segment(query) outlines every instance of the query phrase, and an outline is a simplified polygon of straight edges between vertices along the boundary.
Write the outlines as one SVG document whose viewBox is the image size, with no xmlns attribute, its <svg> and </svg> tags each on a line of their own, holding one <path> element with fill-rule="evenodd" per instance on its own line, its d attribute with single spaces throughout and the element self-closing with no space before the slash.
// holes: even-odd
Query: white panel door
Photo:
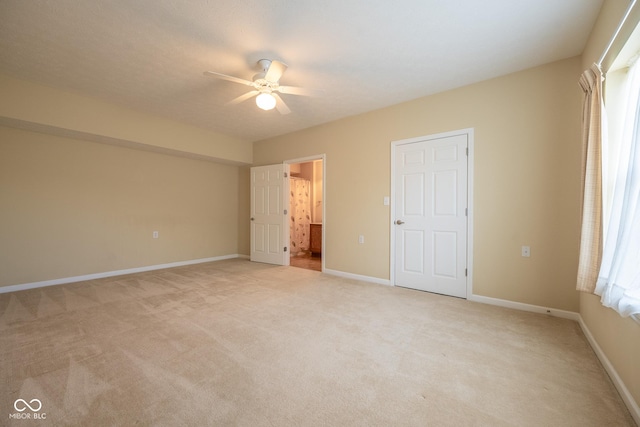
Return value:
<svg viewBox="0 0 640 427">
<path fill-rule="evenodd" d="M 285 202 L 288 202 L 285 176 L 285 172 L 288 165 L 278 164 L 251 168 L 251 251 L 250 256 L 252 261 L 281 265 L 288 265 L 288 254 L 286 250 L 285 235 L 287 222 L 285 220 Z"/>
<path fill-rule="evenodd" d="M 395 220 L 393 225 L 395 236 L 395 285 L 459 297 L 466 298 L 467 208 L 467 134 L 456 135 L 401 144 L 394 147 L 394 196 Z"/>
</svg>

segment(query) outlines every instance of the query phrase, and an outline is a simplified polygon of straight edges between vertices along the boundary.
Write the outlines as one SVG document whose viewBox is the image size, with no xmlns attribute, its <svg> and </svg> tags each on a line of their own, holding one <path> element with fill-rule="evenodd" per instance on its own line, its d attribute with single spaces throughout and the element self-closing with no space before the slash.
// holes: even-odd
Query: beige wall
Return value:
<svg viewBox="0 0 640 427">
<path fill-rule="evenodd" d="M 467 128 L 475 128 L 475 148 L 474 294 L 573 311 L 578 311 L 578 296 L 574 289 L 577 254 L 579 196 L 579 129 L 580 99 L 577 81 L 580 71 L 580 58 L 573 58 L 316 127 L 254 144 L 254 162 L 258 165 L 326 153 L 326 227 L 325 258 L 326 268 L 389 280 L 390 208 L 383 205 L 383 197 L 390 195 L 390 145 L 392 141 Z M 532 258 L 521 258 L 521 245 L 531 245 Z M 359 234 L 365 235 L 365 245 L 358 245 Z"/>
<path fill-rule="evenodd" d="M 0 286 L 20 284 L 159 264 L 235 254 L 247 248 L 238 246 L 238 240 L 245 241 L 247 236 L 239 232 L 239 211 L 245 209 L 239 185 L 249 187 L 240 167 L 137 150 L 9 128 L 0 127 Z M 159 239 L 152 239 L 153 230 L 159 231 Z"/>
<path fill-rule="evenodd" d="M 95 99 L 2 75 L 0 76 L 0 124 L 7 124 L 14 127 L 19 126 L 65 136 L 75 135 L 87 140 L 101 141 L 155 151 L 164 152 L 236 164 L 250 164 L 252 160 L 252 144 L 214 132 L 181 123 L 142 113 Z"/>
<path fill-rule="evenodd" d="M 298 172 L 296 176 L 306 179 L 310 182 L 310 222 L 316 222 L 321 221 L 322 215 L 321 211 L 322 191 L 322 178 L 321 173 L 322 165 L 322 161 L 312 161 L 308 162 L 291 164 L 290 167 L 296 166 L 298 168 Z M 289 170 L 293 176 L 293 169 Z M 320 170 L 320 174 L 318 176 L 318 170 Z M 320 213 L 316 213 L 319 209 Z"/>
<path fill-rule="evenodd" d="M 239 166 L 252 163 L 252 144 L 211 131 L 149 115 L 74 93 L 0 75 L 0 274 L 0 286 L 10 285 L 218 256 L 249 253 L 246 220 L 248 216 L 248 168 Z M 150 237 L 153 230 L 160 231 L 160 238 L 155 240 Z"/>
<path fill-rule="evenodd" d="M 601 305 L 598 296 L 581 293 L 580 298 L 580 313 L 586 325 L 628 389 L 636 403 L 640 403 L 640 349 L 640 325 L 630 319 L 621 317 L 614 311 Z M 582 66 L 584 70 L 598 60 L 612 36 L 629 3 L 627 0 L 606 0 L 583 55 Z"/>
<path fill-rule="evenodd" d="M 312 211 L 313 215 L 312 222 L 318 223 L 322 223 L 323 217 L 323 160 L 314 160 L 313 163 L 313 202 Z"/>
</svg>

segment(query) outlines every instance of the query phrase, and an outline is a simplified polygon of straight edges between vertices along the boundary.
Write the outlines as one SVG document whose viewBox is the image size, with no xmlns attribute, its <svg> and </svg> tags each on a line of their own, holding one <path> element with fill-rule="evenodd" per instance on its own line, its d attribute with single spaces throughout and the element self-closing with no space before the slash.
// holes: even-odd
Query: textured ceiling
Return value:
<svg viewBox="0 0 640 427">
<path fill-rule="evenodd" d="M 146 112 L 189 123 L 250 141 L 275 136 L 580 54 L 598 14 L 603 0 L 406 0 L 395 2 L 387 0 L 112 0 L 90 1 L 66 0 L 0 0 L 0 73 L 76 92 Z M 224 103 L 248 91 L 248 87 L 202 75 L 206 69 L 251 80 L 260 58 L 277 59 L 290 65 L 280 82 L 285 85 L 325 89 L 324 97 L 281 95 L 293 112 L 287 115 L 259 110 L 252 100 L 229 106 Z"/>
</svg>

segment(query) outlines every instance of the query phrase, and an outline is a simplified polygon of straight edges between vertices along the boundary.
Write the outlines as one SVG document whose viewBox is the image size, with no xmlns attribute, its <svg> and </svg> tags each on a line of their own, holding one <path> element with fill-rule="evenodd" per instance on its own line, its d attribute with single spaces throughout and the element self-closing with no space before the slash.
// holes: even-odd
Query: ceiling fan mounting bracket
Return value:
<svg viewBox="0 0 640 427">
<path fill-rule="evenodd" d="M 267 59 L 261 59 L 257 61 L 259 68 L 265 75 L 270 66 L 272 62 L 271 60 Z"/>
</svg>

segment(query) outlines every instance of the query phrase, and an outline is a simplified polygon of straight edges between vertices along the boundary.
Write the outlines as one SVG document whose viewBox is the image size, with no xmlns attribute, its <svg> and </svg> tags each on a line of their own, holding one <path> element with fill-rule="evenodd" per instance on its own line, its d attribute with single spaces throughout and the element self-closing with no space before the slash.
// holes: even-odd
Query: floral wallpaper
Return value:
<svg viewBox="0 0 640 427">
<path fill-rule="evenodd" d="M 290 180 L 290 191 L 291 193 L 289 214 L 290 212 L 290 245 L 292 254 L 309 249 L 309 240 L 310 220 L 311 216 L 310 211 L 310 181 L 304 179 L 291 177 Z"/>
</svg>

